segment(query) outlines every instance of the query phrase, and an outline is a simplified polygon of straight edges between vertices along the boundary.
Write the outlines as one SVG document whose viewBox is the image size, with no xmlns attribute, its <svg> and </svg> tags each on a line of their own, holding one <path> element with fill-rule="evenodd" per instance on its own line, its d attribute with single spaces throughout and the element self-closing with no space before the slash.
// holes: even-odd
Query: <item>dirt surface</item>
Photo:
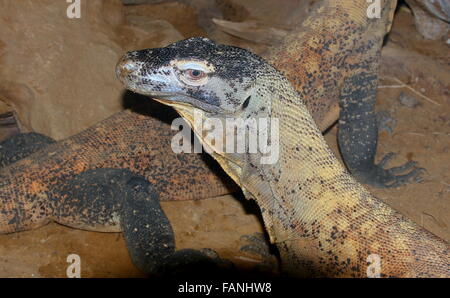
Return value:
<svg viewBox="0 0 450 298">
<path fill-rule="evenodd" d="M 450 241 L 450 110 L 449 87 L 437 82 L 440 78 L 433 76 L 440 71 L 431 66 L 420 74 L 394 69 L 385 61 L 379 89 L 377 108 L 392 127 L 392 132 L 380 131 L 379 159 L 390 151 L 398 154 L 390 166 L 395 166 L 411 160 L 417 161 L 426 171 L 423 182 L 394 189 L 370 189 L 375 195 L 438 236 Z M 68 264 L 66 259 L 69 254 L 78 254 L 81 258 L 82 277 L 138 277 L 143 276 L 131 263 L 122 235 L 81 231 L 53 224 L 36 230 L 0 236 L 0 277 L 65 277 Z M 257 256 L 239 250 L 246 242 L 240 236 L 264 231 L 257 208 L 244 200 L 229 196 L 207 200 L 163 203 L 163 207 L 172 223 L 177 237 L 177 248 L 212 248 L 221 256 L 244 268 L 252 268 L 265 261 Z M 402 50 L 413 51 L 434 59 L 448 70 L 450 47 L 443 41 L 425 41 L 415 30 L 410 12 L 402 8 L 398 14 L 387 46 L 400 46 Z M 326 139 L 338 156 L 336 141 L 336 125 L 326 134 Z M 172 17 L 161 18 L 171 22 L 184 35 L 189 34 L 188 30 Z M 160 4 L 154 13 L 164 14 L 164 5 Z M 203 32 L 200 28 L 190 31 L 194 36 Z M 406 83 L 409 87 L 400 86 L 400 82 Z"/>
<path fill-rule="evenodd" d="M 416 161 L 426 170 L 423 176 L 424 180 L 420 183 L 394 189 L 370 189 L 372 193 L 438 236 L 450 241 L 450 91 L 449 78 L 450 46 L 442 41 L 427 41 L 416 32 L 411 15 L 407 10 L 403 9 L 397 14 L 392 33 L 386 46 L 401 45 L 406 49 L 420 53 L 426 57 L 432 57 L 437 60 L 436 64 L 428 64 L 423 75 L 417 72 L 405 73 L 402 78 L 389 73 L 389 66 L 386 62 L 382 73 L 378 97 L 377 111 L 387 111 L 396 122 L 396 126 L 391 135 L 385 131 L 380 132 L 378 151 L 379 158 L 391 151 L 398 155 L 391 167 L 411 160 Z M 398 80 L 408 84 L 409 88 L 400 88 Z M 444 70 L 445 78 L 439 76 L 441 70 Z M 327 136 L 330 143 L 335 137 Z M 411 105 L 411 100 L 416 103 Z"/>
<path fill-rule="evenodd" d="M 101 233 L 77 230 L 56 224 L 50 224 L 40 229 L 7 235 L 0 235 L 0 277 L 66 277 L 66 271 L 68 266 L 67 257 L 71 254 L 79 254 L 81 261 L 81 277 L 145 277 L 132 264 L 121 233 Z M 225 196 L 219 198 L 197 201 L 163 202 L 162 204 L 177 236 L 176 243 L 178 249 L 191 248 L 197 249 L 208 248 L 215 250 L 219 255 L 246 269 L 250 269 L 256 265 L 262 263 L 262 259 L 257 256 L 240 251 L 241 247 L 248 244 L 241 236 L 264 232 L 255 206 L 232 196 Z"/>
</svg>

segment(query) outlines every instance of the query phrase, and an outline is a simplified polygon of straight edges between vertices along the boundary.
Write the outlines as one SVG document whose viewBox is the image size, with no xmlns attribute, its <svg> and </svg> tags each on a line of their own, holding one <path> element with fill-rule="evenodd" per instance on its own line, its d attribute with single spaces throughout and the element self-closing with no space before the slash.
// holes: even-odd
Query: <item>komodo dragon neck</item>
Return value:
<svg viewBox="0 0 450 298">
<path fill-rule="evenodd" d="M 322 275 L 367 277 L 367 264 L 373 261 L 374 256 L 379 256 L 382 262 L 381 269 L 382 276 L 400 276 L 404 277 L 431 276 L 449 276 L 450 272 L 449 248 L 447 244 L 400 214 L 380 200 L 374 197 L 347 172 L 331 151 L 302 101 L 283 76 L 270 77 L 271 87 L 263 91 L 259 89 L 264 96 L 259 102 L 270 108 L 269 117 L 273 119 L 279 119 L 279 140 L 280 144 L 279 161 L 274 164 L 258 164 L 259 156 L 248 154 L 240 183 L 249 196 L 255 198 L 261 208 L 265 224 L 272 242 L 277 243 L 286 272 L 301 276 Z M 269 73 L 278 73 L 273 68 Z"/>
<path fill-rule="evenodd" d="M 247 197 L 255 199 L 259 205 L 272 242 L 278 244 L 285 271 L 298 276 L 367 276 L 367 263 L 377 259 L 381 261 L 381 276 L 413 277 L 428 276 L 450 276 L 448 244 L 417 225 L 374 197 L 352 178 L 336 159 L 327 145 L 300 97 L 287 80 L 274 68 L 245 50 L 215 44 L 206 39 L 191 39 L 173 44 L 167 48 L 129 53 L 118 65 L 118 75 L 128 88 L 143 94 L 157 96 L 163 103 L 173 106 L 191 125 L 206 147 L 214 150 L 213 155 L 227 172 L 243 189 Z M 261 164 L 261 153 L 222 153 L 203 134 L 194 118 L 195 112 L 206 119 L 218 118 L 224 121 L 231 116 L 242 119 L 267 117 L 272 122 L 278 119 L 279 127 L 279 160 L 272 164 Z M 196 67 L 207 65 L 199 79 L 188 69 L 189 78 L 182 70 L 171 71 L 169 64 L 185 63 L 187 58 Z M 229 74 L 239 75 L 235 68 L 243 63 L 247 64 L 242 78 L 235 78 Z M 228 84 L 235 90 L 233 96 L 219 96 L 226 93 Z M 192 85 L 180 83 L 192 79 Z M 222 81 L 222 85 L 217 85 L 217 80 Z"/>
</svg>

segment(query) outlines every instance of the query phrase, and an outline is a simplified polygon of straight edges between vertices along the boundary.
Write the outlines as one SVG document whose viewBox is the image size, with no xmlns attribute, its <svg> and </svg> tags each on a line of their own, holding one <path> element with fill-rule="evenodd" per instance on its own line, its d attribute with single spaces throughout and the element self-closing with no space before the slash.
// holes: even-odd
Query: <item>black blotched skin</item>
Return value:
<svg viewBox="0 0 450 298">
<path fill-rule="evenodd" d="M 160 205 L 158 196 L 148 181 L 142 176 L 137 175 L 126 169 L 98 169 L 84 172 L 56 188 L 54 192 L 57 198 L 66 197 L 67 201 L 59 204 L 61 210 L 55 210 L 56 216 L 67 217 L 72 214 L 78 217 L 78 221 L 90 226 L 97 225 L 109 225 L 118 218 L 126 243 L 132 261 L 141 271 L 150 275 L 163 275 L 167 276 L 191 274 L 203 274 L 217 269 L 216 261 L 196 250 L 186 249 L 176 251 L 174 235 L 171 225 Z"/>
<path fill-rule="evenodd" d="M 47 145 L 55 143 L 54 140 L 44 135 L 36 133 L 25 133 L 21 134 L 18 134 L 10 137 L 1 142 L 0 143 L 0 168 L 4 167 L 19 160 L 24 158 L 41 149 L 46 147 Z"/>
<path fill-rule="evenodd" d="M 375 110 L 376 96 L 378 80 L 378 70 L 380 55 L 380 50 L 377 50 L 377 55 L 358 64 L 359 71 L 345 80 L 339 101 L 340 109 L 338 139 L 340 152 L 347 167 L 353 175 L 359 182 L 381 188 L 386 188 L 397 187 L 413 181 L 420 181 L 420 175 L 424 169 L 420 168 L 415 168 L 416 162 L 409 162 L 401 166 L 388 169 L 384 168 L 385 164 L 395 155 L 391 153 L 386 155 L 379 164 L 374 163 L 377 149 L 378 133 L 378 128 Z M 369 51 L 374 49 L 375 44 L 369 43 L 357 49 L 357 51 Z M 410 170 L 411 171 L 402 174 L 400 173 Z"/>
<path fill-rule="evenodd" d="M 122 228 L 127 247 L 134 264 L 143 272 L 154 274 L 160 274 L 166 276 L 174 276 L 180 274 L 184 275 L 188 274 L 203 275 L 217 269 L 216 262 L 199 251 L 191 249 L 175 250 L 175 243 L 174 234 L 169 221 L 161 207 L 159 201 L 157 194 L 153 191 L 149 182 L 142 177 L 138 176 L 133 176 L 126 184 L 124 189 L 125 193 L 125 199 L 121 211 Z"/>
<path fill-rule="evenodd" d="M 216 68 L 214 74 L 218 77 L 225 79 L 245 78 L 255 77 L 254 69 L 248 67 L 249 59 L 252 59 L 252 63 L 263 64 L 264 60 L 260 56 L 256 55 L 251 52 L 241 48 L 226 45 L 218 44 L 206 38 L 191 38 L 176 42 L 166 47 L 160 48 L 148 49 L 137 51 L 128 52 L 127 55 L 135 61 L 144 62 L 147 67 L 141 68 L 139 75 L 144 76 L 148 74 L 153 70 L 166 65 L 171 61 L 177 59 L 187 59 L 202 60 L 207 61 Z"/>
<path fill-rule="evenodd" d="M 199 251 L 191 249 L 176 250 L 173 230 L 168 219 L 161 208 L 158 195 L 147 179 L 126 169 L 101 168 L 93 170 L 88 170 L 68 179 L 62 180 L 53 187 L 48 198 L 52 209 L 51 216 L 53 220 L 69 223 L 71 227 L 100 231 L 110 231 L 110 229 L 123 232 L 127 247 L 132 261 L 142 272 L 152 275 L 206 277 L 212 272 L 223 272 L 223 266 L 218 266 L 224 261 L 217 257 L 212 258 Z M 54 142 L 51 138 L 35 133 L 16 134 L 1 143 L 0 153 L 3 158 L 2 163 L 9 164 L 28 156 Z"/>
</svg>

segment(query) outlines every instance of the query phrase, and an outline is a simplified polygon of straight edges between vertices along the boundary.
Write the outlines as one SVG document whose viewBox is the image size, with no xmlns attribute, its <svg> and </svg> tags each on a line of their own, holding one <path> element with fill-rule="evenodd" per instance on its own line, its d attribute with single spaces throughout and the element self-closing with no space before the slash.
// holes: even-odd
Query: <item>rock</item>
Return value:
<svg viewBox="0 0 450 298">
<path fill-rule="evenodd" d="M 122 0 L 122 3 L 126 5 L 133 5 L 148 4 L 152 4 L 164 2 L 169 0 Z"/>
<path fill-rule="evenodd" d="M 427 39 L 435 40 L 444 37 L 449 32 L 450 28 L 450 7 L 448 0 L 437 0 L 433 1 L 425 0 L 407 0 L 406 2 L 413 12 L 415 25 L 420 34 Z"/>
<path fill-rule="evenodd" d="M 244 1 L 238 0 L 221 0 L 224 13 L 224 17 L 230 21 L 246 21 L 255 20 L 269 27 L 274 27 L 278 28 L 291 29 L 301 24 L 311 11 L 316 3 L 321 1 L 315 0 L 248 0 Z M 246 11 L 246 14 L 236 12 L 240 10 Z M 233 15 L 237 15 L 237 18 L 232 19 Z M 224 7 L 231 7 L 226 10 Z"/>
<path fill-rule="evenodd" d="M 239 43 L 234 42 L 235 45 L 241 46 L 248 48 L 257 53 L 262 53 L 267 45 L 276 45 L 293 29 L 300 25 L 312 10 L 317 0 L 281 0 L 277 1 L 269 0 L 250 0 L 244 1 L 230 0 L 217 1 L 222 4 L 218 6 L 222 10 L 223 18 L 212 18 L 218 29 L 231 35 L 252 43 L 249 44 L 244 42 Z M 254 45 L 265 45 L 262 49 Z"/>
<path fill-rule="evenodd" d="M 227 33 L 256 43 L 260 43 L 270 45 L 275 45 L 279 43 L 289 32 L 289 30 L 284 30 L 280 28 L 270 27 L 266 26 L 254 21 L 242 22 L 232 22 L 213 18 L 213 22 L 222 30 Z"/>
<path fill-rule="evenodd" d="M 447 0 L 410 0 L 408 1 L 414 5 L 422 6 L 421 7 L 432 15 L 448 23 L 450 22 L 450 2 Z"/>
<path fill-rule="evenodd" d="M 119 0 L 85 0 L 81 2 L 81 19 L 69 19 L 65 13 L 69 4 L 64 1 L 43 0 L 39 1 L 5 1 L 0 12 L 0 98 L 16 111 L 22 124 L 31 129 L 57 139 L 65 138 L 78 132 L 122 109 L 121 100 L 123 89 L 115 77 L 114 68 L 123 51 L 119 44 L 120 38 L 116 32 L 124 22 L 122 10 L 123 7 Z"/>
<path fill-rule="evenodd" d="M 163 2 L 163 3 L 148 5 L 141 5 L 125 6 L 125 12 L 126 18 L 132 23 L 134 18 L 141 17 L 150 20 L 163 20 L 169 23 L 186 38 L 193 37 L 201 37 L 206 36 L 206 32 L 198 24 L 198 14 L 196 9 L 189 5 L 179 2 Z"/>
<path fill-rule="evenodd" d="M 379 111 L 376 113 L 376 117 L 378 129 L 379 132 L 384 131 L 385 131 L 390 135 L 392 135 L 395 128 L 396 128 L 397 124 L 397 120 L 391 116 L 390 112 L 385 110 L 381 110 L 383 111 Z"/>
<path fill-rule="evenodd" d="M 162 20 L 152 20 L 145 17 L 134 16 L 127 19 L 128 23 L 133 26 L 124 28 L 124 30 L 128 29 L 134 32 L 136 37 L 134 41 L 124 46 L 126 50 L 132 50 L 158 47 L 167 45 L 177 41 L 183 39 L 183 35 L 180 34 L 171 24 L 166 21 Z"/>
<path fill-rule="evenodd" d="M 419 101 L 415 98 L 403 92 L 402 91 L 399 97 L 399 100 L 401 104 L 410 108 L 414 108 L 418 106 L 419 105 Z"/>
</svg>

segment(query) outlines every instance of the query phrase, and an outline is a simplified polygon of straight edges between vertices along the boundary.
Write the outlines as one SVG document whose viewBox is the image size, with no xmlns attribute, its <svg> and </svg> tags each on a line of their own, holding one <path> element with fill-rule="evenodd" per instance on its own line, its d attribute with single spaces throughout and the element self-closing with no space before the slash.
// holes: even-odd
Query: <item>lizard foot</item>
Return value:
<svg viewBox="0 0 450 298">
<path fill-rule="evenodd" d="M 89 230 L 108 232 L 122 232 L 131 260 L 136 267 L 146 274 L 160 276 L 200 277 L 220 269 L 217 255 L 209 251 L 199 251 L 191 249 L 176 250 L 174 233 L 169 220 L 160 205 L 159 196 L 149 181 L 142 176 L 136 174 L 127 169 L 100 168 L 85 171 L 55 186 L 52 192 L 53 217 L 56 222 L 68 226 Z"/>
<path fill-rule="evenodd" d="M 231 273 L 231 268 L 230 263 L 220 258 L 217 253 L 210 249 L 197 250 L 191 249 L 176 250 L 174 234 L 169 221 L 160 205 L 158 196 L 153 190 L 150 184 L 144 177 L 135 176 L 128 181 L 125 199 L 122 212 L 122 224 L 124 235 L 130 255 L 135 265 L 146 273 L 172 277 L 205 278 L 215 277 Z"/>
<path fill-rule="evenodd" d="M 35 133 L 23 133 L 21 134 L 14 135 L 6 139 L 0 143 L 0 168 L 8 165 L 26 157 L 34 153 L 55 142 L 54 140 L 48 137 L 41 134 Z"/>
<path fill-rule="evenodd" d="M 385 169 L 387 163 L 395 157 L 395 153 L 387 153 L 378 164 L 374 164 L 359 170 L 352 170 L 352 174 L 361 182 L 373 186 L 381 188 L 392 188 L 411 183 L 419 182 L 423 180 L 421 176 L 425 169 L 417 167 L 417 162 L 412 161 L 408 162 L 401 166 Z"/>
<path fill-rule="evenodd" d="M 184 249 L 173 252 L 174 253 L 164 260 L 159 269 L 159 274 L 167 277 L 200 278 L 208 278 L 208 279 L 220 277 L 224 278 L 226 276 L 230 277 L 235 275 L 236 269 L 233 264 L 233 263 L 225 259 L 221 259 L 215 251 L 210 249 L 203 249 L 199 250 L 189 249 Z"/>
</svg>

